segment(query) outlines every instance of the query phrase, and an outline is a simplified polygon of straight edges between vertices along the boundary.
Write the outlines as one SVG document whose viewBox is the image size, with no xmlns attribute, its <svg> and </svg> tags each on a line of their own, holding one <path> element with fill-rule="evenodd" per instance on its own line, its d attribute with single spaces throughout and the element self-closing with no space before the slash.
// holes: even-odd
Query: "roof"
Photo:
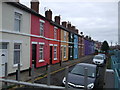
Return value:
<svg viewBox="0 0 120 90">
<path fill-rule="evenodd" d="M 41 18 L 49 21 L 48 19 L 43 16 L 39 14 L 33 10 L 22 4 L 17 2 L 4 2 L 6 3 L 16 7 L 23 10 L 27 12 L 35 15 L 41 17 Z"/>
<path fill-rule="evenodd" d="M 76 64 L 84 67 L 91 67 L 96 68 L 97 66 L 93 64 L 85 63 L 80 63 Z"/>
</svg>

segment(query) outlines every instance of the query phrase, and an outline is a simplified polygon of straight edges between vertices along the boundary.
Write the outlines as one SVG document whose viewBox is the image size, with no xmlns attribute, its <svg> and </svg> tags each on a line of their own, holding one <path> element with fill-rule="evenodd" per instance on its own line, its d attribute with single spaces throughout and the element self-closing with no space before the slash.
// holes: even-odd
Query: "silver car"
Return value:
<svg viewBox="0 0 120 90">
<path fill-rule="evenodd" d="M 89 89 L 93 89 L 95 85 L 97 79 L 96 79 L 99 74 L 97 74 L 98 72 L 97 65 L 84 63 L 80 63 L 78 64 L 73 68 L 71 72 L 68 73 L 68 85 L 69 87 L 78 88 L 85 88 L 85 81 L 84 83 L 85 76 L 83 75 L 85 75 L 84 71 L 86 67 L 88 69 L 87 72 L 88 73 L 87 78 L 87 82 L 88 80 L 87 84 L 87 88 Z M 63 83 L 65 86 L 66 79 L 64 76 Z"/>
<path fill-rule="evenodd" d="M 104 56 L 102 55 L 95 55 L 93 59 L 93 63 L 100 66 L 103 66 L 105 62 Z"/>
</svg>

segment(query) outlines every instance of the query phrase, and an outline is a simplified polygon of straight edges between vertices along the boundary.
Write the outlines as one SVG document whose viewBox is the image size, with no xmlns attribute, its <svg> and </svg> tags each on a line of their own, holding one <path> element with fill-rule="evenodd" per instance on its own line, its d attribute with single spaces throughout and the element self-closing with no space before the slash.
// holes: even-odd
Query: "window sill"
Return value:
<svg viewBox="0 0 120 90">
<path fill-rule="evenodd" d="M 14 68 L 18 67 L 18 64 L 14 64 L 13 66 Z M 19 65 L 22 66 L 22 64 Z"/>
<path fill-rule="evenodd" d="M 57 58 L 54 58 L 54 60 L 57 60 Z"/>
<path fill-rule="evenodd" d="M 46 60 L 39 60 L 39 62 L 44 62 Z"/>
</svg>

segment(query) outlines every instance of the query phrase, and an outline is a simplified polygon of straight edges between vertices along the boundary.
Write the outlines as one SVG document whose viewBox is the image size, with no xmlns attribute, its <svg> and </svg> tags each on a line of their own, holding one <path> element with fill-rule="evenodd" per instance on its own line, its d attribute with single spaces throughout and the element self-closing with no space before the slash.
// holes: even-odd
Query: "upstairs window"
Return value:
<svg viewBox="0 0 120 90">
<path fill-rule="evenodd" d="M 21 26 L 21 20 L 22 14 L 15 12 L 14 15 L 15 13 L 14 22 L 14 30 L 18 32 L 20 32 Z"/>
<path fill-rule="evenodd" d="M 64 31 L 64 41 L 66 41 L 66 31 Z"/>
<path fill-rule="evenodd" d="M 40 36 L 44 36 L 44 22 L 41 22 L 40 20 Z"/>
<path fill-rule="evenodd" d="M 54 27 L 54 39 L 57 39 L 57 29 L 58 28 Z"/>
</svg>

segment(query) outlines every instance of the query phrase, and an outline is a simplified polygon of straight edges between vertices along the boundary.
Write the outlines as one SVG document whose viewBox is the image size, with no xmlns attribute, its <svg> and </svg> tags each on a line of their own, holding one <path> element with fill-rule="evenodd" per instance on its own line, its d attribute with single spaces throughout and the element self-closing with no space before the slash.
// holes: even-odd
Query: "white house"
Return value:
<svg viewBox="0 0 120 90">
<path fill-rule="evenodd" d="M 19 3 L 11 2 L 13 3 L 7 2 L 2 2 L 4 3 L 0 4 L 0 67 L 2 70 L 2 77 L 4 77 L 5 67 L 5 62 L 7 62 L 8 66 L 8 73 L 14 73 L 17 69 L 18 64 L 19 62 L 21 66 L 21 70 L 24 70 L 29 68 L 30 66 L 30 36 L 31 18 L 31 14 L 27 10 L 25 6 L 23 6 Z"/>
</svg>

